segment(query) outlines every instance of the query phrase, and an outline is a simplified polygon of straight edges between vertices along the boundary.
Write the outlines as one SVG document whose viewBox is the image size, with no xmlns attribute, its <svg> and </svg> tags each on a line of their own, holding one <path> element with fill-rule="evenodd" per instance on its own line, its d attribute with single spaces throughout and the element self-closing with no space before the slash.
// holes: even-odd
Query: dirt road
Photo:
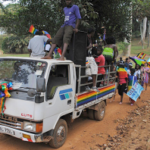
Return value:
<svg viewBox="0 0 150 150">
<path fill-rule="evenodd" d="M 115 120 L 122 119 L 126 118 L 128 114 L 131 110 L 136 109 L 139 105 L 139 107 L 145 105 L 144 101 L 149 99 L 150 95 L 150 88 L 148 88 L 148 90 L 143 93 L 140 100 L 137 101 L 134 106 L 130 106 L 129 104 L 129 100 L 127 96 L 124 96 L 123 104 L 121 106 L 119 103 L 120 98 L 117 94 L 115 102 L 110 103 L 108 99 L 107 103 L 106 112 L 105 116 L 103 120 L 99 122 L 93 120 L 89 120 L 89 119 L 85 117 L 81 117 L 75 120 L 70 127 L 68 135 L 67 140 L 63 147 L 59 148 L 59 150 L 72 150 L 70 149 L 77 150 L 89 150 L 96 149 L 98 150 L 97 144 L 105 144 L 108 137 L 108 135 L 113 136 L 117 134 L 116 128 L 118 124 Z M 0 134 L 0 149 L 7 150 L 53 150 L 48 146 L 50 145 L 42 144 L 35 144 L 21 141 L 21 140 L 6 135 Z"/>
</svg>

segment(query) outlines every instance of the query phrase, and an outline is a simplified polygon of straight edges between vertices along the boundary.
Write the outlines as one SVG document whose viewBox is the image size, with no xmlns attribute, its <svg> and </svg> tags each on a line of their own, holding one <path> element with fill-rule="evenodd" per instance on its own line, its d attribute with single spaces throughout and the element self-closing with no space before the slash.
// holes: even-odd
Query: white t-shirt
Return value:
<svg viewBox="0 0 150 150">
<path fill-rule="evenodd" d="M 31 57 L 44 57 L 45 56 L 44 47 L 44 43 L 47 42 L 48 39 L 47 36 L 43 35 L 35 35 L 29 42 L 28 49 L 31 49 L 32 50 Z"/>
</svg>

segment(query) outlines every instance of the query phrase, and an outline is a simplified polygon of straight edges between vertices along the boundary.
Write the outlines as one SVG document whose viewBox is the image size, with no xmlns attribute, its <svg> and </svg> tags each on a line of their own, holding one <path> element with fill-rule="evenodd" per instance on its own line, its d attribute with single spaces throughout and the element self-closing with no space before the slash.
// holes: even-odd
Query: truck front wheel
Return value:
<svg viewBox="0 0 150 150">
<path fill-rule="evenodd" d="M 65 142 L 67 137 L 68 129 L 66 121 L 62 119 L 60 119 L 57 124 L 54 131 L 53 139 L 49 142 L 50 146 L 54 148 L 58 148 L 62 146 Z"/>
<path fill-rule="evenodd" d="M 103 101 L 99 103 L 97 107 L 97 109 L 98 110 L 94 111 L 94 114 L 95 120 L 99 121 L 103 120 L 103 119 L 105 115 L 105 102 Z"/>
</svg>

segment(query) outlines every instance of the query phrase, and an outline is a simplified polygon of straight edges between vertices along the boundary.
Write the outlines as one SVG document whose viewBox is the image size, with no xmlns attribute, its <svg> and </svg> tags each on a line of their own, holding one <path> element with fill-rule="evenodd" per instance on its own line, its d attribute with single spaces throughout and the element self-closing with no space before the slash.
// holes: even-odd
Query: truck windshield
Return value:
<svg viewBox="0 0 150 150">
<path fill-rule="evenodd" d="M 45 72 L 47 67 L 47 63 L 46 62 L 31 60 L 27 60 L 17 59 L 19 60 L 13 59 L 0 59 L 0 81 L 10 81 L 14 84 L 12 85 L 19 85 L 18 89 L 19 88 L 36 88 L 36 81 L 37 77 L 44 77 Z"/>
</svg>

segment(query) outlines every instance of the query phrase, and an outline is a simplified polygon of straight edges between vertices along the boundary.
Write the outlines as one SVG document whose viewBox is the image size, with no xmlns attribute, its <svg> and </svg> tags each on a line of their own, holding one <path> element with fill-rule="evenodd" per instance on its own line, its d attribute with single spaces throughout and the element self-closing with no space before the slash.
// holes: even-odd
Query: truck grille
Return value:
<svg viewBox="0 0 150 150">
<path fill-rule="evenodd" d="M 22 129 L 23 125 L 23 123 L 17 120 L 19 119 L 16 118 L 11 116 L 5 115 L 0 114 L 0 124 L 6 126 L 11 127 L 17 129 Z"/>
</svg>

